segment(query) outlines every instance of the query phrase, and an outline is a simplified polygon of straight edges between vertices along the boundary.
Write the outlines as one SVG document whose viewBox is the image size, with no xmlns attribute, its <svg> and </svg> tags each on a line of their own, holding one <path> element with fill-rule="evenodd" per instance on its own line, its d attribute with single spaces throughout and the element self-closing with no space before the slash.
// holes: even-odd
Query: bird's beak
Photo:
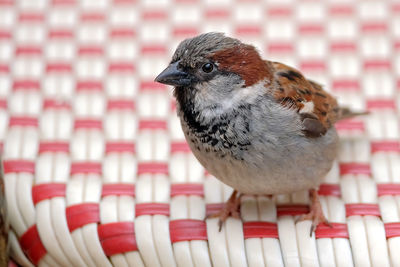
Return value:
<svg viewBox="0 0 400 267">
<path fill-rule="evenodd" d="M 174 86 L 187 86 L 191 84 L 192 80 L 191 75 L 185 72 L 178 69 L 178 67 L 179 61 L 171 64 L 155 78 L 155 81 L 161 83 Z"/>
</svg>

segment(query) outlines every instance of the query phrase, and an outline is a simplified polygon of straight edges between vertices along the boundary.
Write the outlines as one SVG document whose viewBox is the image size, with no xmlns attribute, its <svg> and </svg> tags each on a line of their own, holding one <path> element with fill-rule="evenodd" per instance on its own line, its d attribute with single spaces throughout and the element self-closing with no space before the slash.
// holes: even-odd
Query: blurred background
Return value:
<svg viewBox="0 0 400 267">
<path fill-rule="evenodd" d="M 55 263 L 73 261 L 56 249 L 68 243 L 59 238 L 57 244 L 54 233 L 65 231 L 67 240 L 69 232 L 59 225 L 50 231 L 48 221 L 68 206 L 90 202 L 111 201 L 112 212 L 120 205 L 99 194 L 106 183 L 124 183 L 136 186 L 136 203 L 156 202 L 169 203 L 174 183 L 204 183 L 205 203 L 222 202 L 230 189 L 205 176 L 202 168 L 188 152 L 175 112 L 175 105 L 171 95 L 171 88 L 153 82 L 155 76 L 167 66 L 178 43 L 184 39 L 205 32 L 213 31 L 224 32 L 256 46 L 265 58 L 285 63 L 300 69 L 308 77 L 324 85 L 326 89 L 339 98 L 339 102 L 358 110 L 371 110 L 372 115 L 337 125 L 341 134 L 350 138 L 342 143 L 340 162 L 360 163 L 345 170 L 336 164 L 329 182 L 338 185 L 351 181 L 344 202 L 378 202 L 375 192 L 361 189 L 363 180 L 339 179 L 340 175 L 367 174 L 373 177 L 373 183 L 399 183 L 398 168 L 394 167 L 400 160 L 399 132 L 400 78 L 400 2 L 393 0 L 322 1 L 310 0 L 224 0 L 220 1 L 208 0 L 81 0 L 0 0 L 0 143 L 3 148 L 6 193 L 12 229 L 12 255 L 22 264 L 29 266 L 28 258 L 35 264 L 41 261 L 51 266 Z M 51 184 L 60 183 L 65 186 L 57 189 L 62 201 L 51 209 L 37 206 L 32 200 L 33 188 L 42 183 Z M 29 244 L 25 243 L 25 257 L 18 245 L 19 239 L 37 228 L 46 250 L 33 253 Z M 395 153 L 391 160 L 371 155 L 378 151 L 390 151 Z M 102 223 L 135 219 L 133 214 L 115 219 L 100 218 Z M 152 259 L 150 254 L 143 258 L 148 264 Z M 107 260 L 93 255 L 92 261 Z M 282 202 L 308 198 L 287 198 Z M 374 192 L 372 200 L 366 197 L 370 192 Z M 140 177 L 149 172 L 153 177 Z M 352 197 L 361 192 L 358 200 Z M 171 219 L 175 216 L 171 207 Z M 77 247 L 80 241 L 73 239 Z M 204 214 L 197 219 L 204 219 Z"/>
<path fill-rule="evenodd" d="M 398 1 L 314 1 L 310 0 L 290 1 L 227 0 L 217 1 L 178 0 L 174 1 L 160 0 L 139 1 L 122 0 L 76 1 L 72 0 L 22 1 L 1 0 L 0 5 L 0 96 L 3 109 L 7 105 L 9 113 L 24 113 L 23 109 L 29 109 L 28 113 L 37 115 L 41 112 L 44 100 L 53 99 L 71 103 L 76 114 L 80 112 L 76 107 L 84 98 L 81 93 L 90 95 L 92 105 L 102 102 L 104 107 L 104 97 L 134 99 L 139 116 L 168 116 L 169 104 L 163 109 L 142 109 L 143 100 L 150 91 L 157 92 L 150 105 L 159 106 L 169 101 L 161 97 L 160 91 L 166 93 L 170 90 L 153 82 L 154 77 L 167 65 L 174 50 L 181 40 L 207 31 L 220 31 L 255 45 L 265 58 L 280 61 L 301 69 L 306 75 L 322 84 L 340 98 L 340 102 L 362 109 L 375 104 L 376 100 L 386 100 L 397 107 L 400 69 L 399 43 L 400 35 L 400 7 Z M 7 122 L 6 118 L 1 120 L 0 138 L 4 139 Z M 145 114 L 159 110 L 159 114 Z M 105 111 L 98 109 L 99 115 Z"/>
</svg>

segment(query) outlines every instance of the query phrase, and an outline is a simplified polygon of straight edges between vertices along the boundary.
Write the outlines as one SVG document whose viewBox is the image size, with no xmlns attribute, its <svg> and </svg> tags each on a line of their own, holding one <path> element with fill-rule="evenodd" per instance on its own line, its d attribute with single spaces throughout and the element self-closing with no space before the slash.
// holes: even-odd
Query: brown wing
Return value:
<svg viewBox="0 0 400 267">
<path fill-rule="evenodd" d="M 312 81 L 306 79 L 298 70 L 277 62 L 269 62 L 274 69 L 274 96 L 277 101 L 288 107 L 296 109 L 299 113 L 303 121 L 305 135 L 311 137 L 317 137 L 322 135 L 338 120 L 339 108 L 336 99 L 325 91 L 323 89 L 320 85 Z"/>
</svg>

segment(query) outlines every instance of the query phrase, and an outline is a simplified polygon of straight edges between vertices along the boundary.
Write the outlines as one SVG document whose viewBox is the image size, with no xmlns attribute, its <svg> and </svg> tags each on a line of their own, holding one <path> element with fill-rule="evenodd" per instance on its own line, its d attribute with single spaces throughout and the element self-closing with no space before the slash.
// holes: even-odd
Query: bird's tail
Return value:
<svg viewBox="0 0 400 267">
<path fill-rule="evenodd" d="M 361 112 L 357 112 L 353 111 L 350 109 L 346 107 L 342 107 L 339 109 L 338 116 L 338 120 L 341 120 L 351 118 L 357 116 L 366 115 L 370 113 L 367 111 Z"/>
</svg>

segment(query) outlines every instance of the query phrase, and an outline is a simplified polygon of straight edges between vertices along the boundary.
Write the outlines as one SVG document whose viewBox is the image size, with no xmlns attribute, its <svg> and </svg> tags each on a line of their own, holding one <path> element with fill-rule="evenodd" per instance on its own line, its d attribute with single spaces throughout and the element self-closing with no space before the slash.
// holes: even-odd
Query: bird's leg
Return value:
<svg viewBox="0 0 400 267">
<path fill-rule="evenodd" d="M 306 220 L 310 220 L 312 221 L 312 225 L 310 231 L 310 236 L 312 236 L 313 230 L 314 232 L 316 228 L 319 223 L 323 223 L 331 227 L 333 227 L 332 226 L 326 218 L 323 213 L 319 197 L 317 190 L 313 189 L 312 188 L 309 192 L 311 200 L 310 207 L 310 212 L 307 214 L 301 216 L 296 222 Z"/>
<path fill-rule="evenodd" d="M 219 224 L 219 231 L 221 231 L 223 225 L 229 216 L 231 216 L 238 219 L 240 218 L 239 209 L 240 211 L 240 193 L 238 197 L 238 193 L 237 190 L 234 190 L 222 209 L 218 212 L 214 214 L 207 216 L 207 218 L 214 218 L 218 217 L 219 219 L 218 226 Z"/>
</svg>

